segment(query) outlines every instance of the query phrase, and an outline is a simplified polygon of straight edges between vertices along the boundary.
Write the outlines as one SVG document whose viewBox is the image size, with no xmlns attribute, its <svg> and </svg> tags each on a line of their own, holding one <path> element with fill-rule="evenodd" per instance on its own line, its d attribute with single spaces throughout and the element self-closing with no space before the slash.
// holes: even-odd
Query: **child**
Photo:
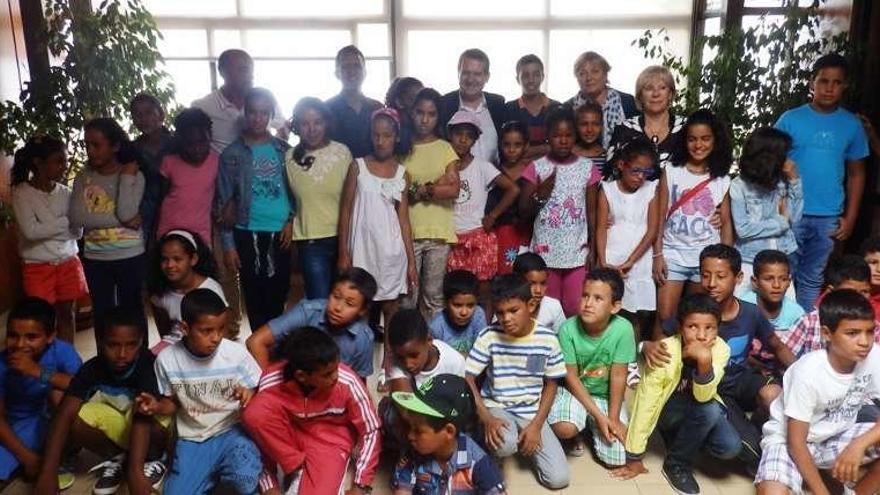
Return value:
<svg viewBox="0 0 880 495">
<path fill-rule="evenodd" d="M 410 176 L 412 183 L 409 193 L 411 205 L 410 212 L 414 252 L 418 283 L 404 300 L 404 307 L 421 309 L 427 321 L 443 308 L 442 277 L 445 272 L 450 245 L 456 242 L 453 214 L 453 202 L 459 195 L 459 182 L 456 153 L 448 142 L 441 138 L 442 129 L 438 127 L 439 112 L 442 107 L 441 96 L 433 88 L 424 88 L 417 93 L 412 113 L 413 133 L 413 145 L 411 153 L 403 160 L 404 167 Z"/>
<path fill-rule="evenodd" d="M 653 144 L 645 139 L 637 139 L 623 145 L 612 159 L 614 170 L 609 173 L 607 178 L 613 180 L 603 183 L 599 191 L 597 214 L 596 242 L 598 263 L 616 270 L 624 277 L 625 287 L 621 304 L 622 314 L 633 323 L 638 341 L 648 337 L 656 307 L 656 287 L 652 278 L 652 259 L 649 251 L 654 243 L 658 229 L 657 214 L 658 208 L 656 194 L 657 181 L 647 181 L 657 167 L 657 157 Z M 595 124 L 601 130 L 601 120 Z"/>
<path fill-rule="evenodd" d="M 549 111 L 561 105 L 559 102 L 549 98 L 541 89 L 545 74 L 544 65 L 540 58 L 533 54 L 528 54 L 521 57 L 516 64 L 516 79 L 522 90 L 520 97 L 505 104 L 506 120 L 520 122 L 526 127 L 526 148 L 524 152 L 524 157 L 530 160 L 542 157 L 550 150 L 547 145 L 545 121 Z M 499 142 L 504 138 L 499 135 Z"/>
<path fill-rule="evenodd" d="M 840 106 L 843 95 L 848 85 L 849 68 L 846 59 L 837 53 L 821 56 L 813 65 L 810 85 L 812 92 L 811 102 L 785 112 L 774 126 L 792 137 L 792 148 L 788 156 L 797 164 L 803 183 L 804 201 L 802 219 L 793 226 L 800 252 L 795 282 L 798 301 L 805 310 L 813 309 L 823 284 L 822 275 L 836 241 L 845 241 L 852 233 L 858 214 L 865 185 L 866 176 L 864 160 L 870 154 L 863 126 L 857 117 Z"/>
<path fill-rule="evenodd" d="M 683 291 L 699 291 L 700 275 L 699 254 L 706 246 L 720 242 L 729 245 L 733 245 L 733 231 L 730 214 L 728 191 L 731 179 L 727 176 L 732 160 L 732 149 L 727 129 L 711 111 L 702 109 L 695 112 L 687 119 L 684 129 L 685 138 L 676 152 L 673 166 L 663 169 L 657 190 L 661 233 L 654 242 L 653 255 L 653 275 L 658 287 L 658 313 L 654 329 L 655 338 L 660 335 L 661 322 L 671 318 Z M 720 218 L 720 228 L 713 224 L 711 219 L 717 214 Z"/>
<path fill-rule="evenodd" d="M 443 291 L 445 303 L 443 311 L 435 316 L 429 325 L 433 338 L 446 343 L 464 355 L 468 354 L 477 336 L 487 325 L 486 315 L 483 310 L 478 304 L 479 282 L 474 274 L 465 270 L 454 270 L 445 274 L 443 282 Z"/>
<path fill-rule="evenodd" d="M 181 301 L 188 292 L 200 288 L 212 290 L 226 302 L 222 288 L 218 282 L 212 277 L 214 273 L 214 259 L 209 250 L 200 237 L 185 230 L 171 230 L 161 237 L 156 246 L 157 251 L 149 284 L 150 302 L 156 325 L 161 341 L 151 349 L 155 354 L 182 339 Z"/>
<path fill-rule="evenodd" d="M 147 351 L 143 341 L 146 337 L 146 330 L 131 313 L 122 308 L 115 308 L 106 313 L 103 332 L 98 338 L 98 355 L 86 362 L 72 379 L 53 421 L 42 462 L 41 475 L 37 482 L 35 493 L 56 493 L 59 488 L 56 474 L 64 455 L 65 446 L 85 448 L 107 460 L 91 469 L 100 471 L 92 492 L 96 494 L 115 494 L 123 479 L 127 451 L 135 456 L 128 459 L 129 482 L 147 490 L 134 493 L 148 493 L 152 489 L 157 489 L 166 471 L 163 455 L 170 417 L 161 418 L 160 423 L 148 420 L 146 428 L 133 429 L 136 418 L 134 400 L 141 392 L 158 396 L 153 354 Z M 145 463 L 148 446 L 152 451 L 152 461 Z M 140 446 L 139 452 L 134 452 L 136 446 Z"/>
<path fill-rule="evenodd" d="M 406 410 L 409 423 L 409 440 L 412 451 L 404 455 L 395 468 L 391 478 L 391 486 L 396 495 L 409 495 L 423 493 L 449 493 L 453 494 L 474 493 L 489 495 L 502 495 L 506 493 L 501 472 L 492 458 L 465 432 L 473 418 L 473 398 L 465 380 L 455 375 L 441 374 L 412 393 L 402 392 L 391 393 L 393 401 Z"/>
<path fill-rule="evenodd" d="M 851 289 L 863 295 L 866 299 L 870 299 L 870 291 L 871 271 L 862 258 L 856 255 L 845 255 L 838 258 L 831 259 L 828 264 L 825 275 L 826 286 L 825 294 L 837 289 Z M 820 317 L 820 312 L 816 309 L 802 316 L 788 331 L 780 335 L 781 340 L 790 348 L 795 357 L 799 358 L 807 353 L 825 348 L 825 343 L 821 328 Z M 880 344 L 880 331 L 874 336 Z"/>
<path fill-rule="evenodd" d="M 73 230 L 84 228 L 83 246 L 83 265 L 92 300 L 94 321 L 101 325 L 105 311 L 117 306 L 123 306 L 138 315 L 146 326 L 142 298 L 142 290 L 146 269 L 145 246 L 141 228 L 143 220 L 139 208 L 144 191 L 144 177 L 134 159 L 134 151 L 126 133 L 115 120 L 107 118 L 96 118 L 85 124 L 85 139 L 88 164 L 74 179 L 70 210 L 70 225 Z"/>
<path fill-rule="evenodd" d="M 266 371 L 258 392 L 243 413 L 243 423 L 266 457 L 279 465 L 286 478 L 291 480 L 289 493 L 316 494 L 342 493 L 342 484 L 351 456 L 356 455 L 354 479 L 351 488 L 344 493 L 351 495 L 369 495 L 381 448 L 380 423 L 365 387 L 354 371 L 340 362 L 339 350 L 327 333 L 315 328 L 306 327 L 290 337 L 284 346 L 285 361 L 274 364 Z M 275 478 L 264 476 L 260 483 L 263 490 L 278 484 Z"/>
<path fill-rule="evenodd" d="M 158 237 L 164 236 L 169 230 L 180 229 L 187 230 L 199 235 L 203 241 L 210 242 L 212 238 L 212 220 L 211 211 L 219 163 L 219 156 L 211 150 L 211 118 L 199 108 L 189 108 L 179 113 L 175 119 L 175 127 L 176 153 L 167 154 L 162 161 L 159 171 L 162 177 L 163 197 L 159 214 L 158 228 L 156 233 Z"/>
<path fill-rule="evenodd" d="M 222 151 L 217 181 L 214 208 L 220 224 L 225 263 L 230 272 L 240 274 L 249 323 L 252 331 L 283 312 L 290 281 L 290 249 L 294 203 L 285 175 L 284 156 L 290 145 L 271 135 L 267 127 L 276 107 L 275 99 L 271 92 L 262 88 L 253 88 L 247 94 L 245 101 L 245 128 L 239 138 Z"/>
<path fill-rule="evenodd" d="M 56 312 L 57 335 L 64 341 L 73 342 L 75 326 L 75 302 L 88 293 L 83 267 L 78 257 L 77 239 L 82 235 L 81 229 L 71 229 L 69 217 L 70 188 L 63 184 L 67 163 L 65 143 L 48 136 L 32 137 L 15 155 L 11 176 L 13 185 L 12 204 L 19 233 L 19 251 L 24 263 L 22 271 L 25 294 L 31 297 L 39 297 L 54 305 Z"/>
<path fill-rule="evenodd" d="M 399 297 L 406 294 L 417 282 L 407 195 L 410 179 L 397 157 L 408 153 L 407 146 L 402 140 L 399 116 L 395 110 L 383 108 L 375 111 L 371 118 L 371 153 L 350 165 L 343 189 L 338 231 L 339 252 L 338 269 L 343 272 L 353 266 L 365 269 L 376 279 L 378 287 L 373 300 L 381 303 L 385 321 L 389 321 L 398 306 Z"/>
<path fill-rule="evenodd" d="M 871 292 L 870 301 L 874 309 L 876 314 L 880 315 L 880 237 L 872 237 L 865 240 L 862 244 L 861 249 L 861 253 L 871 272 L 871 280 L 870 278 Z"/>
<path fill-rule="evenodd" d="M 606 150 L 602 147 L 603 139 L 602 133 L 604 124 L 602 107 L 594 102 L 587 102 L 575 109 L 576 129 L 577 134 L 573 151 L 576 155 L 590 159 L 594 164 L 593 173 L 590 179 L 591 184 L 598 183 L 606 166 Z M 646 178 L 651 179 L 652 175 Z"/>
<path fill-rule="evenodd" d="M 454 207 L 454 219 L 456 234 L 458 241 L 452 248 L 447 263 L 447 270 L 465 269 L 474 273 L 480 282 L 481 302 L 488 308 L 488 291 L 489 281 L 497 274 L 498 244 L 493 229 L 496 221 L 516 200 L 519 193 L 519 187 L 489 162 L 473 156 L 470 150 L 481 134 L 478 120 L 474 112 L 460 110 L 453 115 L 448 124 L 448 129 L 452 146 L 459 158 L 457 165 L 460 184 L 460 191 Z M 503 191 L 503 196 L 493 210 L 486 212 L 486 205 L 489 190 L 494 187 Z"/>
<path fill-rule="evenodd" d="M 569 471 L 564 452 L 547 420 L 557 389 L 557 381 L 567 375 L 556 333 L 539 325 L 530 317 L 537 307 L 530 293 L 528 282 L 516 274 L 497 276 L 492 283 L 493 304 L 498 324 L 487 328 L 478 337 L 466 360 L 467 373 L 466 379 L 475 397 L 477 416 L 485 434 L 485 444 L 496 457 L 503 458 L 518 452 L 527 458 L 534 466 L 540 483 L 550 489 L 561 489 L 569 484 Z M 478 380 L 482 381 L 482 390 L 478 389 Z"/>
<path fill-rule="evenodd" d="M 737 238 L 736 245 L 743 258 L 743 281 L 737 289 L 738 293 L 746 292 L 751 284 L 755 254 L 765 249 L 774 249 L 792 256 L 796 255 L 798 246 L 792 226 L 800 220 L 803 208 L 803 191 L 795 164 L 785 156 L 791 148 L 791 138 L 783 132 L 773 128 L 763 127 L 753 132 L 745 142 L 739 164 L 740 173 L 730 184 L 730 208 Z M 794 287 L 789 283 L 790 297 L 794 297 Z"/>
<path fill-rule="evenodd" d="M 518 202 L 514 202 L 498 216 L 494 223 L 494 231 L 497 239 L 498 249 L 497 273 L 502 274 L 511 273 L 514 261 L 521 250 L 526 249 L 531 239 L 531 223 L 521 216 L 518 207 Z M 501 160 L 501 172 L 521 189 L 525 183 L 522 173 L 530 162 L 525 158 L 529 149 L 528 138 L 528 129 L 525 124 L 517 121 L 505 122 L 501 129 L 499 141 L 499 152 Z M 493 212 L 503 199 L 506 191 L 498 187 L 492 188 L 489 192 L 485 210 L 486 215 Z"/>
<path fill-rule="evenodd" d="M 586 274 L 579 316 L 568 319 L 559 332 L 559 342 L 567 370 L 564 388 L 558 391 L 548 418 L 554 432 L 560 439 L 574 439 L 570 453 L 578 457 L 584 455 L 585 447 L 580 432 L 589 425 L 596 455 L 603 464 L 609 467 L 624 466 L 626 459 L 624 445 L 627 429 L 627 415 L 623 404 L 628 364 L 636 361 L 636 348 L 632 324 L 625 318 L 618 316 L 624 291 L 624 282 L 617 271 L 609 268 L 597 268 Z"/>
<path fill-rule="evenodd" d="M 68 388 L 72 376 L 80 369 L 81 361 L 72 345 L 55 338 L 55 315 L 53 306 L 39 298 L 28 297 L 23 299 L 12 308 L 7 319 L 6 348 L 0 354 L 0 480 L 9 481 L 20 466 L 26 478 L 32 479 L 39 474 L 43 441 L 47 430 L 49 410 L 60 403 L 62 394 Z M 72 476 L 64 476 L 64 485 L 70 486 L 73 482 Z"/>
<path fill-rule="evenodd" d="M 532 253 L 524 253 L 517 256 L 513 266 L 513 272 L 525 278 L 529 283 L 531 296 L 536 309 L 532 316 L 540 326 L 551 329 L 557 334 L 566 320 L 562 306 L 559 300 L 546 294 L 549 275 L 547 265 L 539 255 Z"/>
<path fill-rule="evenodd" d="M 660 366 L 647 366 L 642 371 L 642 378 L 637 387 L 626 437 L 626 465 L 612 473 L 618 479 L 629 479 L 647 472 L 643 462 L 649 438 L 655 429 L 659 430 L 666 446 L 666 455 L 661 472 L 675 492 L 681 494 L 700 494 L 700 489 L 693 473 L 693 465 L 702 449 L 717 459 L 732 459 L 741 451 L 740 436 L 726 417 L 724 405 L 718 391 L 730 354 L 729 346 L 717 335 L 722 316 L 722 307 L 708 295 L 697 294 L 684 297 L 679 304 L 677 315 L 677 333 L 661 341 L 670 354 L 668 361 Z"/>
<path fill-rule="evenodd" d="M 520 208 L 528 218 L 534 217 L 534 230 L 530 250 L 543 258 L 548 267 L 547 291 L 552 296 L 560 300 L 567 316 L 577 313 L 586 264 L 595 251 L 592 247 L 595 222 L 596 188 L 590 184 L 594 166 L 592 160 L 574 155 L 576 124 L 572 112 L 564 107 L 549 113 L 547 120 L 547 127 L 550 150 L 548 155 L 535 161 L 528 166 L 523 175 L 527 182 L 520 195 Z"/>
<path fill-rule="evenodd" d="M 262 370 L 242 345 L 224 338 L 228 308 L 216 293 L 207 289 L 195 289 L 185 296 L 181 304 L 184 336 L 182 340 L 164 350 L 156 359 L 155 368 L 160 396 L 143 392 L 136 398 L 137 412 L 147 415 L 176 415 L 177 439 L 172 466 L 164 484 L 164 493 L 206 493 L 218 482 L 228 484 L 239 494 L 250 494 L 256 491 L 261 470 L 259 451 L 239 426 L 239 416 L 252 397 Z"/>
<path fill-rule="evenodd" d="M 331 138 L 347 146 L 354 158 L 362 158 L 371 152 L 371 117 L 374 112 L 382 107 L 381 102 L 365 96 L 361 89 L 366 75 L 365 59 L 363 54 L 355 45 L 348 45 L 338 51 L 335 58 L 335 75 L 342 85 L 340 93 L 327 100 L 326 104 L 335 119 L 332 131 Z"/>
<path fill-rule="evenodd" d="M 139 211 L 143 220 L 142 229 L 148 248 L 151 248 L 156 234 L 155 229 L 161 201 L 162 178 L 160 174 L 160 166 L 164 156 L 174 148 L 174 138 L 171 132 L 164 126 L 165 111 L 160 101 L 150 93 L 139 93 L 130 100 L 129 111 L 132 123 L 141 134 L 132 141 L 132 145 L 139 152 L 141 161 L 140 171 L 144 175 L 145 183 L 144 192 Z"/>
<path fill-rule="evenodd" d="M 307 326 L 320 328 L 332 336 L 339 349 L 341 361 L 355 370 L 365 380 L 373 373 L 373 333 L 363 318 L 369 313 L 369 306 L 376 292 L 376 282 L 368 272 L 359 268 L 353 268 L 339 274 L 334 282 L 328 299 L 310 300 L 302 300 L 294 307 L 257 330 L 246 340 L 247 347 L 260 366 L 265 370 L 269 365 L 272 351 L 283 337 Z"/>
<path fill-rule="evenodd" d="M 811 493 L 831 493 L 820 474 L 819 469 L 831 469 L 831 475 L 845 485 L 844 493 L 876 493 L 880 487 L 880 463 L 874 462 L 880 455 L 878 448 L 878 427 L 874 422 L 856 423 L 856 417 L 862 405 L 880 393 L 880 352 L 875 345 L 875 315 L 869 302 L 853 290 L 837 290 L 824 297 L 819 306 L 823 337 L 829 342 L 827 348 L 806 354 L 787 370 L 784 377 L 784 393 L 772 403 L 771 418 L 764 426 L 763 453 L 755 480 L 758 494 L 772 494 L 803 493 L 805 484 Z M 860 466 L 869 464 L 867 471 L 859 481 Z"/>
</svg>

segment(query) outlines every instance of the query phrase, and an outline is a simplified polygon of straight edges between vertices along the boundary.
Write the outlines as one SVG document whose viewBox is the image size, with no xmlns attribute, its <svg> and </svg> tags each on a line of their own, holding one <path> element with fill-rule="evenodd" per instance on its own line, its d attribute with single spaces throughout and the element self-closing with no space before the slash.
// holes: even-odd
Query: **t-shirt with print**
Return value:
<svg viewBox="0 0 880 495">
<path fill-rule="evenodd" d="M 470 350 L 478 334 L 488 326 L 487 320 L 484 312 L 482 308 L 477 306 L 471 319 L 465 327 L 459 327 L 455 325 L 449 320 L 444 311 L 439 312 L 433 319 L 429 325 L 433 338 L 444 342 L 463 354 L 467 354 Z"/>
<path fill-rule="evenodd" d="M 613 315 L 604 331 L 597 337 L 589 336 L 582 326 L 581 318 L 577 316 L 568 319 L 560 329 L 558 337 L 564 360 L 566 365 L 576 365 L 579 379 L 590 395 L 602 398 L 609 398 L 611 367 L 615 364 L 627 364 L 636 360 L 636 346 L 632 324 L 624 317 Z"/>
<path fill-rule="evenodd" d="M 593 162 L 586 158 L 574 156 L 566 163 L 556 163 L 546 156 L 531 162 L 524 171 L 522 177 L 529 182 L 536 185 L 546 180 L 555 172 L 556 177 L 554 188 L 547 202 L 538 212 L 534 221 L 534 227 L 530 250 L 542 257 L 549 268 L 560 269 L 574 268 L 584 266 L 589 249 L 588 240 L 588 216 L 586 200 L 586 190 L 593 172 Z"/>
<path fill-rule="evenodd" d="M 347 171 L 353 159 L 350 151 L 345 145 L 331 140 L 325 147 L 305 152 L 304 159 L 310 157 L 314 159 L 310 166 L 298 164 L 293 157 L 294 149 L 289 149 L 285 157 L 287 176 L 296 204 L 296 216 L 293 223 L 293 239 L 298 241 L 336 237 L 340 201 Z"/>
<path fill-rule="evenodd" d="M 437 201 L 420 201 L 410 205 L 409 212 L 413 240 L 428 239 L 439 239 L 444 240 L 448 243 L 454 243 L 456 239 L 453 216 L 453 200 L 441 200 Z M 444 175 L 449 164 L 457 160 L 458 156 L 448 142 L 439 138 L 428 143 L 414 144 L 412 151 L 403 161 L 403 165 L 410 176 L 412 184 L 422 185 L 435 182 Z"/>
<path fill-rule="evenodd" d="M 563 309 L 559 300 L 555 298 L 545 295 L 541 301 L 536 319 L 538 324 L 551 329 L 558 333 L 562 326 L 566 320 Z"/>
<path fill-rule="evenodd" d="M 8 367 L 8 351 L 4 350 L 0 355 L 0 397 L 3 398 L 7 417 L 11 419 L 19 419 L 44 414 L 47 410 L 47 398 L 52 389 L 52 385 L 41 383 L 39 378 L 24 375 Z M 72 345 L 56 337 L 46 348 L 39 358 L 38 363 L 42 370 L 52 373 L 58 372 L 73 376 L 77 373 L 82 364 L 81 359 Z"/>
<path fill-rule="evenodd" d="M 714 179 L 685 203 L 671 212 L 663 227 L 663 254 L 665 259 L 683 267 L 699 267 L 699 253 L 704 247 L 721 242 L 720 231 L 711 225 L 710 221 L 716 210 L 727 194 L 730 184 L 730 179 L 727 175 Z M 708 178 L 708 174 L 697 175 L 692 173 L 684 166 L 672 166 L 665 169 L 668 198 L 668 204 L 670 208 L 690 190 Z"/>
<path fill-rule="evenodd" d="M 161 204 L 157 235 L 161 236 L 173 229 L 184 229 L 199 235 L 208 246 L 212 243 L 212 218 L 211 213 L 219 164 L 219 156 L 212 151 L 200 165 L 193 165 L 186 162 L 177 155 L 166 155 L 160 166 L 159 173 L 169 181 L 170 187 Z"/>
<path fill-rule="evenodd" d="M 163 396 L 175 398 L 178 405 L 176 416 L 178 436 L 183 439 L 200 442 L 226 431 L 240 420 L 240 402 L 234 396 L 237 387 L 256 389 L 262 370 L 244 346 L 224 338 L 211 356 L 203 357 L 192 354 L 181 341 L 163 350 L 156 358 L 155 369 L 159 390 Z"/>
<path fill-rule="evenodd" d="M 534 323 L 533 330 L 527 335 L 520 337 L 512 337 L 505 334 L 501 328 L 496 326 L 487 327 L 477 338 L 466 360 L 466 370 L 469 375 L 478 376 L 487 371 L 481 390 L 481 395 L 486 406 L 502 408 L 508 412 L 524 419 L 531 419 L 537 412 L 545 379 L 560 379 L 566 375 L 565 365 L 556 334 L 551 330 Z"/>
<path fill-rule="evenodd" d="M 284 164 L 280 158 L 275 146 L 270 142 L 256 144 L 251 147 L 253 161 L 252 190 L 249 223 L 245 228 L 252 231 L 263 232 L 277 232 L 281 230 L 288 219 L 290 208 L 289 199 L 285 183 L 286 177 Z"/>
<path fill-rule="evenodd" d="M 162 337 L 162 340 L 173 343 L 179 341 L 183 335 L 181 324 L 182 319 L 181 306 L 185 293 L 175 290 L 169 290 L 160 295 L 155 295 L 151 297 L 151 303 L 158 308 L 162 309 L 167 313 L 171 326 L 171 330 L 169 334 Z M 228 306 L 222 287 L 217 281 L 210 277 L 206 277 L 204 281 L 199 285 L 198 289 L 207 289 L 213 291 L 223 300 L 224 304 Z"/>
<path fill-rule="evenodd" d="M 792 147 L 789 156 L 797 165 L 798 171 L 802 179 L 804 198 L 803 215 L 835 216 L 843 213 L 845 196 L 844 183 L 846 161 L 865 159 L 869 153 L 866 135 L 862 124 L 856 116 L 843 108 L 839 108 L 829 114 L 815 111 L 810 104 L 805 104 L 784 113 L 774 126 L 789 134 L 792 139 Z"/>
<path fill-rule="evenodd" d="M 415 381 L 415 388 L 421 387 L 424 382 L 435 376 L 443 374 L 452 374 L 463 378 L 465 375 L 465 359 L 457 350 L 440 340 L 433 340 L 433 346 L 438 350 L 438 363 L 430 370 L 424 370 L 414 376 L 410 374 L 403 369 L 396 363 L 392 365 L 387 377 L 388 381 L 402 378 Z"/>
<path fill-rule="evenodd" d="M 160 395 L 154 367 L 156 357 L 149 351 L 143 348 L 128 369 L 121 372 L 112 370 L 101 356 L 97 356 L 87 361 L 73 378 L 66 392 L 67 395 L 85 401 L 97 401 L 108 405 L 121 412 L 126 412 L 130 409 L 135 397 L 142 392 L 150 394 L 156 397 Z"/>
<path fill-rule="evenodd" d="M 770 409 L 770 418 L 763 428 L 762 448 L 786 443 L 788 418 L 809 423 L 806 441 L 811 444 L 820 443 L 845 431 L 854 425 L 859 411 L 872 397 L 880 396 L 880 349 L 875 345 L 864 360 L 857 363 L 852 373 L 841 373 L 833 369 L 825 349 L 810 352 L 791 365 L 783 377 L 783 393 L 772 402 Z"/>
<path fill-rule="evenodd" d="M 454 211 L 454 222 L 457 233 L 467 232 L 482 227 L 482 220 L 489 191 L 494 180 L 500 175 L 500 171 L 492 164 L 479 158 L 474 157 L 471 163 L 464 169 L 459 171 L 460 186 L 458 197 L 455 202 Z"/>
</svg>

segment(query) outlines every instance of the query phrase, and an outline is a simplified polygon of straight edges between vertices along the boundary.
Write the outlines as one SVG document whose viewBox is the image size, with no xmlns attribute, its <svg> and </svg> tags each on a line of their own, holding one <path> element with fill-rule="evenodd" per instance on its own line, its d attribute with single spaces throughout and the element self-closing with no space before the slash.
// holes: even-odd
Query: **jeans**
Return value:
<svg viewBox="0 0 880 495">
<path fill-rule="evenodd" d="M 665 404 L 658 423 L 658 428 L 666 444 L 667 454 L 664 464 L 681 466 L 689 470 L 701 449 L 705 447 L 709 454 L 720 459 L 732 459 L 739 454 L 741 447 L 740 437 L 728 419 L 724 406 L 714 399 L 704 403 L 697 402 L 693 397 L 676 391 Z"/>
<path fill-rule="evenodd" d="M 420 309 L 427 322 L 431 321 L 436 314 L 442 310 L 444 301 L 442 292 L 443 282 L 446 271 L 447 260 L 450 250 L 450 245 L 441 240 L 426 239 L 414 240 L 414 253 L 416 268 L 419 278 L 417 287 L 404 297 L 401 306 L 407 309 Z"/>
<path fill-rule="evenodd" d="M 105 320 L 104 315 L 111 309 L 117 306 L 123 307 L 131 311 L 143 324 L 144 329 L 147 325 L 142 298 L 142 291 L 147 269 L 147 261 L 145 253 L 130 258 L 115 260 L 96 260 L 85 258 L 82 262 L 91 297 L 96 331 L 96 338 L 102 330 L 101 326 Z"/>
<path fill-rule="evenodd" d="M 838 228 L 839 218 L 835 216 L 812 216 L 804 215 L 800 221 L 793 226 L 799 247 L 798 256 L 798 267 L 793 271 L 795 275 L 794 279 L 796 288 L 797 302 L 808 312 L 813 309 L 816 301 L 820 294 L 824 280 L 824 271 L 830 255 L 834 247 L 834 241 L 830 235 Z"/>
<path fill-rule="evenodd" d="M 240 229 L 234 229 L 234 239 L 241 263 L 240 276 L 250 327 L 253 332 L 283 312 L 290 283 L 290 252 L 280 247 L 280 232 L 257 232 Z"/>
<path fill-rule="evenodd" d="M 302 268 L 305 290 L 305 298 L 310 299 L 326 299 L 330 292 L 332 283 L 336 273 L 337 252 L 338 250 L 337 237 L 329 237 L 327 238 L 297 241 L 296 246 Z"/>
</svg>

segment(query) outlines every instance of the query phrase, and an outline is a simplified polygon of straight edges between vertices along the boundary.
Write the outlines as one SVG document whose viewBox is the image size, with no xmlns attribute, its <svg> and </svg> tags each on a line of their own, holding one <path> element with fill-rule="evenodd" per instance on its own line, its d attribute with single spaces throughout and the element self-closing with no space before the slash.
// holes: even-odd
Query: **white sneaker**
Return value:
<svg viewBox="0 0 880 495">
<path fill-rule="evenodd" d="M 116 493 L 122 481 L 123 475 L 123 465 L 125 458 L 124 454 L 120 454 L 93 467 L 89 472 L 100 471 L 98 478 L 93 488 L 93 495 L 112 495 Z"/>
<path fill-rule="evenodd" d="M 167 471 L 167 468 L 164 462 L 166 457 L 163 455 L 162 457 L 156 460 L 147 462 L 144 465 L 143 473 L 151 487 L 156 491 L 162 482 Z"/>
</svg>

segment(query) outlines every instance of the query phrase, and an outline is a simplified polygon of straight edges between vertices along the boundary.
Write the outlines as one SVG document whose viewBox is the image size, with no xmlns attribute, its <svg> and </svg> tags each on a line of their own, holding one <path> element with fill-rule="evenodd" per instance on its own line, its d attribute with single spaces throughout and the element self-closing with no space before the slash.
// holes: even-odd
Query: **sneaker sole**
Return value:
<svg viewBox="0 0 880 495">
<path fill-rule="evenodd" d="M 690 493 L 682 491 L 676 488 L 668 476 L 665 470 L 661 469 L 661 472 L 664 478 L 667 482 L 672 490 L 679 495 L 701 495 L 699 491 L 695 493 Z"/>
<path fill-rule="evenodd" d="M 159 480 L 158 480 L 153 484 L 151 486 L 153 490 L 157 490 L 157 492 L 159 488 L 162 484 L 164 480 L 164 478 L 167 473 L 167 472 L 161 476 Z"/>
<path fill-rule="evenodd" d="M 93 488 L 92 495 L 111 495 L 115 494 L 119 490 L 119 486 L 114 487 L 98 488 Z"/>
</svg>

